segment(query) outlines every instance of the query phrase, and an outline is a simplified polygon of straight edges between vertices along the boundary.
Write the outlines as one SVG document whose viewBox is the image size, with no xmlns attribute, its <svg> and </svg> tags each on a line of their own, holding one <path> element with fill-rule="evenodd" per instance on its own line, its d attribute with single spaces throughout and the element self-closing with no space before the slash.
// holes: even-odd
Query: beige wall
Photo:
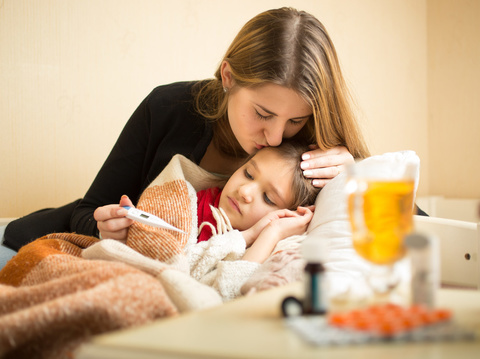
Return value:
<svg viewBox="0 0 480 359">
<path fill-rule="evenodd" d="M 455 196 L 479 197 L 479 170 L 474 161 L 479 146 L 474 139 L 474 116 L 479 114 L 478 101 L 467 101 L 474 98 L 473 78 L 478 79 L 478 25 L 473 25 L 480 12 L 478 2 L 451 0 L 438 1 L 396 0 L 316 0 L 266 1 L 181 0 L 173 1 L 151 0 L 0 0 L 0 169 L 0 217 L 19 216 L 43 207 L 61 205 L 83 195 L 103 162 L 124 124 L 137 105 L 158 84 L 211 77 L 229 43 L 243 24 L 257 13 L 270 8 L 288 5 L 311 12 L 325 24 L 336 45 L 345 74 L 358 104 L 358 114 L 373 153 L 410 149 L 415 150 L 422 159 L 420 194 L 447 194 Z M 460 186 L 445 186 L 444 178 L 470 178 Z M 443 24 L 450 13 L 455 13 L 453 28 L 453 33 Z M 455 79 L 453 87 L 440 82 Z M 456 53 L 470 56 L 465 63 Z M 455 76 L 459 71 L 474 77 Z"/>
<path fill-rule="evenodd" d="M 430 186 L 430 194 L 441 194 L 449 197 L 480 198 L 480 20 L 480 1 L 474 0 L 428 0 L 428 92 L 429 114 L 428 120 L 429 134 L 429 160 L 428 169 L 431 175 Z"/>
</svg>

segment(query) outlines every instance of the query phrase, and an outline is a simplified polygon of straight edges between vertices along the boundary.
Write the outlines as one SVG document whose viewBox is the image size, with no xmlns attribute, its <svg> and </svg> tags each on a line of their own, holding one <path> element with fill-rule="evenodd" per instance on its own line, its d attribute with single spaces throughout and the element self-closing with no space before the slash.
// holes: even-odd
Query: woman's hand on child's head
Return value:
<svg viewBox="0 0 480 359">
<path fill-rule="evenodd" d="M 304 172 L 304 177 L 312 179 L 312 184 L 316 187 L 323 188 L 326 184 L 340 173 L 345 170 L 347 165 L 354 162 L 354 159 L 346 147 L 338 146 L 328 150 L 320 150 L 317 145 L 312 145 L 309 147 L 313 150 L 303 154 L 302 158 L 301 167 Z"/>
<path fill-rule="evenodd" d="M 122 196 L 118 205 L 116 204 L 108 205 L 97 208 L 94 213 L 94 217 L 97 222 L 97 226 L 101 239 L 114 239 L 125 243 L 127 238 L 128 228 L 134 221 L 125 217 L 127 215 L 127 211 L 124 207 L 126 206 L 135 207 L 127 195 Z"/>
</svg>

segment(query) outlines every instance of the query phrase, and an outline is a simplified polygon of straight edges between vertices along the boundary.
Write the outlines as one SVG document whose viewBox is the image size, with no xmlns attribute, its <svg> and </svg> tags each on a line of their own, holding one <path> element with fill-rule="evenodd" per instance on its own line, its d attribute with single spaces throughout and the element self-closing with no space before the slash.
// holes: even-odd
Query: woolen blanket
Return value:
<svg viewBox="0 0 480 359">
<path fill-rule="evenodd" d="M 185 245 L 196 242 L 196 191 L 221 184 L 221 180 L 209 174 L 180 156 L 176 156 L 167 170 L 162 172 L 142 194 L 137 207 L 157 215 L 186 233 L 181 233 L 169 230 L 156 228 L 135 222 L 129 229 L 127 245 L 111 240 L 102 240 L 73 233 L 51 234 L 36 240 L 23 248 L 0 272 L 0 356 L 4 358 L 67 358 L 77 346 L 93 335 L 113 330 L 140 325 L 163 317 L 174 316 L 180 312 L 221 304 L 222 300 L 213 289 L 199 283 L 189 276 L 189 267 L 182 252 Z"/>
<path fill-rule="evenodd" d="M 96 238 L 72 233 L 51 234 L 36 240 L 21 249 L 0 272 L 0 358 L 70 358 L 78 346 L 94 335 L 144 324 L 160 318 L 178 315 L 183 312 L 205 308 L 221 304 L 223 295 L 206 281 L 198 280 L 199 264 L 212 261 L 216 263 L 233 254 L 232 250 L 223 247 L 229 243 L 218 238 L 209 243 L 195 244 L 197 240 L 197 192 L 212 187 L 222 187 L 224 180 L 208 173 L 182 156 L 175 156 L 167 167 L 146 189 L 137 204 L 138 208 L 157 215 L 178 228 L 182 229 L 184 233 L 149 226 L 136 222 L 130 227 L 126 244 L 107 239 L 100 240 Z M 262 266 L 250 267 L 248 275 L 241 278 L 237 269 L 233 277 L 240 285 L 242 294 L 252 293 L 300 279 L 304 263 L 297 252 L 302 236 L 296 236 L 280 242 L 273 254 Z M 234 240 L 232 248 L 236 247 L 236 257 L 240 258 L 245 245 L 242 241 Z M 214 252 L 215 246 L 223 248 L 219 259 L 207 254 Z M 213 271 L 205 275 L 212 278 Z M 189 253 L 185 248 L 194 248 Z"/>
</svg>

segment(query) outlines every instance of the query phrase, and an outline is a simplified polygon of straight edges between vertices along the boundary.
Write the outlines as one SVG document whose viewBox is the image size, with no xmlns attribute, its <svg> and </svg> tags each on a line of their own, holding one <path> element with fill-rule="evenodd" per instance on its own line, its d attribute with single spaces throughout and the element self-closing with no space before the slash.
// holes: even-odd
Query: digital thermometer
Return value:
<svg viewBox="0 0 480 359">
<path fill-rule="evenodd" d="M 144 224 L 159 228 L 163 228 L 185 233 L 185 232 L 171 225 L 165 221 L 158 217 L 154 215 L 144 211 L 128 206 L 124 206 L 124 208 L 128 210 L 126 217 L 128 218 Z"/>
</svg>

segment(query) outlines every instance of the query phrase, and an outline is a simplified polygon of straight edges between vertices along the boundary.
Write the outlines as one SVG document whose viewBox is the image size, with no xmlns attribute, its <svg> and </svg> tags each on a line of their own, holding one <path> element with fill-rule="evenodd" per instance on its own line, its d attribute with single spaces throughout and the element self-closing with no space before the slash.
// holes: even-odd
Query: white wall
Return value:
<svg viewBox="0 0 480 359">
<path fill-rule="evenodd" d="M 410 148 L 417 151 L 422 161 L 420 193 L 428 194 L 432 176 L 428 175 L 430 147 L 427 95 L 427 18 L 431 2 L 412 0 L 294 0 L 290 1 L 246 0 L 233 1 L 213 0 L 180 0 L 174 1 L 152 0 L 2 0 L 0 4 L 0 169 L 0 217 L 19 216 L 43 207 L 61 205 L 83 195 L 106 157 L 123 126 L 140 101 L 157 85 L 182 80 L 202 79 L 212 76 L 225 50 L 242 25 L 257 13 L 272 8 L 288 5 L 311 12 L 325 24 L 337 48 L 344 71 L 358 105 L 358 114 L 373 154 Z M 470 193 L 478 193 L 478 183 L 464 190 Z M 468 1 L 443 0 L 448 6 Z"/>
</svg>

